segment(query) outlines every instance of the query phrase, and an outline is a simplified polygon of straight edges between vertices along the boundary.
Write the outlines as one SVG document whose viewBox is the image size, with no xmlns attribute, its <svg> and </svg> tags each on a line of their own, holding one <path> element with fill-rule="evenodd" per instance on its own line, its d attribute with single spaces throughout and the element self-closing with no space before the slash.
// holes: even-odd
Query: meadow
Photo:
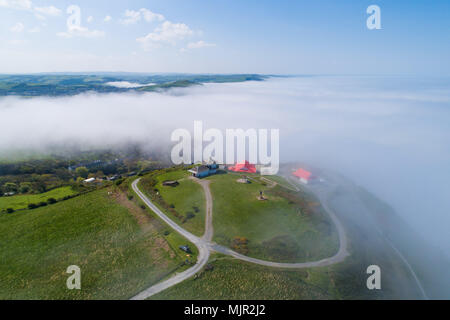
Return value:
<svg viewBox="0 0 450 320">
<path fill-rule="evenodd" d="M 200 185 L 189 179 L 190 174 L 185 169 L 162 173 L 155 176 L 156 182 L 154 189 L 157 189 L 161 197 L 154 203 L 163 209 L 165 205 L 169 207 L 165 211 L 173 221 L 177 223 L 190 232 L 198 236 L 202 236 L 205 229 L 205 196 L 202 188 Z M 173 187 L 169 186 L 163 186 L 163 182 L 167 180 L 178 181 L 178 185 Z M 144 192 L 147 189 L 143 188 Z"/>
<path fill-rule="evenodd" d="M 299 262 L 317 260 L 331 256 L 337 252 L 338 246 L 338 239 L 335 227 L 321 207 L 310 195 L 294 192 L 283 187 L 270 185 L 262 180 L 258 175 L 252 176 L 249 185 L 236 182 L 242 175 L 228 173 L 211 176 L 211 190 L 214 202 L 213 210 L 214 240 L 218 243 L 224 245 L 249 256 L 277 262 Z M 258 200 L 261 190 L 266 200 Z"/>
<path fill-rule="evenodd" d="M 46 207 L 9 214 L 0 214 L 0 299 L 128 299 L 140 291 L 168 276 L 174 272 L 187 267 L 182 265 L 185 258 L 177 245 L 186 244 L 185 240 L 175 233 L 167 232 L 166 227 L 135 202 L 128 199 L 125 193 L 117 188 L 110 188 L 96 191 Z M 72 264 L 81 267 L 81 290 L 67 290 L 66 285 L 66 268 Z"/>
<path fill-rule="evenodd" d="M 47 192 L 38 194 L 31 194 L 17 195 L 6 197 L 7 196 L 0 197 L 0 211 L 6 209 L 11 208 L 15 210 L 23 209 L 27 208 L 29 204 L 37 204 L 41 202 L 47 202 L 51 198 L 56 200 L 60 200 L 67 196 L 71 196 L 77 193 L 69 186 L 65 186 L 63 187 L 57 188 Z"/>
</svg>

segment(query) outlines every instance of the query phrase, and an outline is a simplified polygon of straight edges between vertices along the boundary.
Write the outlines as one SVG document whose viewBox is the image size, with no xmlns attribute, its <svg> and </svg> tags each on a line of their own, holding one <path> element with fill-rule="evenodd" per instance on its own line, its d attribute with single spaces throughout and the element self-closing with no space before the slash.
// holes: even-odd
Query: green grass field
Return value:
<svg viewBox="0 0 450 320">
<path fill-rule="evenodd" d="M 287 270 L 265 267 L 237 260 L 217 254 L 211 256 L 209 263 L 213 268 L 209 271 L 203 270 L 197 278 L 191 278 L 152 297 L 153 300 L 222 300 L 307 300 L 332 299 L 345 300 L 358 299 L 365 300 L 388 299 L 420 299 L 413 281 L 399 285 L 397 279 L 403 277 L 405 270 L 399 270 L 400 262 L 390 253 L 376 255 L 359 252 L 356 255 L 342 263 L 333 266 L 295 270 Z M 366 286 L 367 275 L 364 270 L 374 261 L 384 270 L 391 270 L 382 281 L 382 290 L 368 290 Z M 361 248 L 364 252 L 367 248 Z"/>
<path fill-rule="evenodd" d="M 57 188 L 45 193 L 38 194 L 22 195 L 18 195 L 7 197 L 0 197 L 0 211 L 9 208 L 16 210 L 23 209 L 27 208 L 28 204 L 32 203 L 36 204 L 40 202 L 46 202 L 49 198 L 53 198 L 57 200 L 64 198 L 66 196 L 71 196 L 77 193 L 69 186 L 62 187 Z"/>
<path fill-rule="evenodd" d="M 290 271 L 277 269 L 273 269 L 235 260 L 215 253 L 208 263 L 213 266 L 213 270 L 201 272 L 198 278 L 191 278 L 152 297 L 155 300 L 173 299 L 204 300 L 222 300 L 251 300 L 255 299 L 259 300 L 272 299 L 279 300 L 328 299 L 339 298 L 334 283 L 329 280 L 328 268 L 297 270 Z"/>
<path fill-rule="evenodd" d="M 235 181 L 241 176 L 229 173 L 216 175 L 208 178 L 212 181 L 211 186 L 214 203 L 213 209 L 214 217 L 214 240 L 218 243 L 230 247 L 250 256 L 272 261 L 285 262 L 301 262 L 321 259 L 331 256 L 337 252 L 338 246 L 338 237 L 334 226 L 327 215 L 321 209 L 320 204 L 316 203 L 317 208 L 307 209 L 308 203 L 314 203 L 315 200 L 278 186 L 272 188 L 268 185 L 264 186 L 257 175 L 253 176 L 251 184 L 242 184 Z M 247 246 L 242 246 L 233 247 L 235 237 L 246 238 L 248 242 Z M 260 190 L 264 191 L 264 196 L 269 199 L 265 201 L 258 200 Z"/>
<path fill-rule="evenodd" d="M 169 232 L 164 237 L 165 226 L 134 202 L 127 199 L 126 195 L 110 188 L 96 191 L 46 207 L 9 214 L 0 214 L 0 299 L 126 299 L 180 269 L 180 264 L 185 259 L 177 246 L 186 242 L 181 236 Z M 81 290 L 67 290 L 66 283 L 68 276 L 65 271 L 69 265 L 78 265 L 81 269 Z"/>
<path fill-rule="evenodd" d="M 294 186 L 288 181 L 284 178 L 280 176 L 274 175 L 270 175 L 272 176 L 264 176 L 261 181 L 268 180 L 269 180 L 278 184 L 286 188 L 294 191 L 296 190 Z"/>
<path fill-rule="evenodd" d="M 169 206 L 173 204 L 173 210 L 164 210 L 172 220 L 181 225 L 187 230 L 198 236 L 202 236 L 205 229 L 205 196 L 201 186 L 188 178 L 191 175 L 185 170 L 180 170 L 166 173 L 156 176 L 157 183 L 155 187 L 159 192 L 162 198 Z M 162 183 L 167 180 L 175 180 L 179 181 L 179 185 L 175 187 L 163 186 Z M 176 211 L 180 216 L 175 216 L 174 211 Z M 158 205 L 158 201 L 154 203 Z M 194 217 L 187 218 L 192 215 Z"/>
</svg>

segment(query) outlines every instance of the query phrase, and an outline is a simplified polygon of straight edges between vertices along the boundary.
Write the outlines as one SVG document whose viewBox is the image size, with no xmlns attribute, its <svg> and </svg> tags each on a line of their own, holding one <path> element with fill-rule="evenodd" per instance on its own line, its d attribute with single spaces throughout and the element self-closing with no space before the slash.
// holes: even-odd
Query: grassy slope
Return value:
<svg viewBox="0 0 450 320">
<path fill-rule="evenodd" d="M 0 299 L 118 299 L 128 298 L 157 281 L 176 269 L 182 260 L 181 254 L 160 235 L 162 229 L 157 220 L 148 216 L 141 208 L 130 202 L 125 207 L 115 198 L 104 189 L 50 206 L 22 213 L 6 214 L 0 215 Z M 67 267 L 73 264 L 78 265 L 82 271 L 82 290 L 67 290 L 65 283 L 68 276 L 65 272 Z M 175 245 L 184 241 L 176 235 L 170 234 L 167 238 L 172 238 Z"/>
<path fill-rule="evenodd" d="M 272 176 L 264 176 L 264 180 L 269 180 L 278 184 L 290 190 L 296 190 L 294 186 L 288 181 L 284 178 L 280 176 L 274 175 L 270 175 Z"/>
<path fill-rule="evenodd" d="M 337 251 L 338 244 L 337 235 L 334 227 L 327 217 L 318 211 L 310 215 L 302 213 L 297 205 L 282 197 L 271 195 L 268 187 L 262 185 L 255 180 L 250 184 L 241 184 L 236 182 L 239 176 L 232 174 L 222 174 L 207 178 L 212 180 L 211 187 L 214 200 L 214 228 L 215 232 L 214 241 L 229 247 L 234 237 L 246 237 L 249 241 L 248 247 L 249 251 L 247 255 L 274 261 L 287 262 L 298 262 L 310 260 L 315 260 L 331 256 Z M 269 200 L 260 202 L 257 198 L 260 190 L 264 191 Z"/>
<path fill-rule="evenodd" d="M 181 219 L 176 217 L 170 212 L 166 212 L 172 220 L 181 225 L 187 230 L 198 236 L 202 236 L 205 228 L 205 196 L 201 186 L 194 182 L 188 179 L 189 175 L 186 170 L 168 172 L 157 176 L 158 184 L 154 187 L 159 190 L 160 194 L 168 205 L 173 204 L 177 212 L 186 218 L 188 212 L 192 213 L 196 216 L 183 223 Z M 162 182 L 166 180 L 179 180 L 179 185 L 175 187 L 162 186 Z M 193 207 L 197 207 L 199 211 L 195 213 Z"/>
<path fill-rule="evenodd" d="M 250 300 L 271 299 L 287 300 L 304 299 L 329 299 L 334 297 L 334 286 L 328 280 L 325 268 L 319 269 L 292 271 L 273 269 L 235 260 L 219 255 L 214 255 L 209 263 L 215 267 L 212 271 L 205 271 L 196 279 L 192 278 L 187 280 L 152 297 L 152 299 L 197 299 L 201 300 L 214 299 L 227 299 L 231 300 L 238 299 Z"/>
<path fill-rule="evenodd" d="M 333 266 L 295 270 L 287 270 L 265 267 L 236 260 L 220 255 L 213 255 L 209 263 L 214 267 L 212 271 L 202 271 L 197 279 L 191 278 L 152 297 L 152 299 L 197 299 L 202 300 L 213 299 L 234 299 L 255 300 L 267 299 L 282 300 L 315 299 L 421 299 L 411 278 L 407 286 L 399 286 L 396 278 L 401 274 L 408 274 L 395 259 L 395 254 L 391 252 L 368 252 L 367 247 L 358 245 L 351 249 L 353 256 L 342 263 Z M 368 276 L 365 272 L 367 265 L 378 264 L 382 270 L 390 270 L 382 274 L 382 290 L 368 290 L 365 285 Z"/>
<path fill-rule="evenodd" d="M 76 192 L 69 186 L 57 188 L 45 193 L 39 194 L 21 195 L 17 195 L 9 197 L 0 197 L 0 210 L 9 208 L 13 208 L 15 210 L 27 208 L 28 204 L 32 203 L 36 204 L 40 202 L 46 202 L 49 198 L 60 199 L 64 198 L 66 196 L 74 195 Z"/>
<path fill-rule="evenodd" d="M 382 238 L 373 230 L 370 224 L 364 227 L 354 221 L 343 212 L 338 212 L 346 228 L 351 256 L 342 263 L 326 267 L 295 270 L 285 270 L 254 265 L 219 255 L 212 256 L 209 263 L 214 267 L 212 271 L 203 271 L 198 279 L 191 278 L 152 297 L 152 299 L 317 299 L 420 299 L 421 296 L 410 274 L 396 254 Z M 382 273 L 382 290 L 367 290 L 366 285 L 367 276 L 366 268 L 373 264 L 380 266 Z"/>
<path fill-rule="evenodd" d="M 258 299 L 273 299 L 277 300 L 294 299 L 418 299 L 422 298 L 410 274 L 395 252 L 375 233 L 365 229 L 344 217 L 343 222 L 346 228 L 351 256 L 341 263 L 326 267 L 292 270 L 264 267 L 244 262 L 219 255 L 212 256 L 209 263 L 214 267 L 212 271 L 203 271 L 198 279 L 191 278 L 152 297 L 152 299 Z M 382 273 L 382 290 L 367 290 L 366 285 L 367 276 L 366 267 L 374 264 L 380 266 Z"/>
</svg>

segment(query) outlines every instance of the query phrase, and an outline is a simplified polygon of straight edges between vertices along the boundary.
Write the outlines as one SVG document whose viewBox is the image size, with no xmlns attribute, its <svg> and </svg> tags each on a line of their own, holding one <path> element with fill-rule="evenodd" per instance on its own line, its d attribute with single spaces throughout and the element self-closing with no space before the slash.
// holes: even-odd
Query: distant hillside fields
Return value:
<svg viewBox="0 0 450 320">
<path fill-rule="evenodd" d="M 219 83 L 253 81 L 264 81 L 268 76 L 253 74 L 206 75 L 196 74 L 153 74 L 103 73 L 101 74 L 56 74 L 22 75 L 0 75 L 0 96 L 26 96 L 30 97 L 37 96 L 69 96 L 89 92 L 105 93 L 140 92 L 147 92 L 162 91 L 173 88 L 182 88 L 205 83 Z M 125 87 L 109 85 L 112 83 L 127 83 L 130 85 Z"/>
<path fill-rule="evenodd" d="M 131 196 L 116 188 L 109 188 L 96 191 L 46 207 L 9 214 L 0 214 L 0 299 L 128 299 L 142 290 L 166 277 L 180 268 L 180 263 L 185 260 L 178 250 L 177 245 L 186 242 L 176 234 L 164 231 L 165 227 L 138 204 L 130 200 Z M 81 269 L 81 290 L 67 290 L 66 281 L 69 276 L 66 272 L 69 265 L 78 265 Z"/>
<path fill-rule="evenodd" d="M 7 197 L 0 197 L 0 211 L 9 208 L 16 210 L 23 209 L 27 208 L 29 204 L 33 203 L 36 204 L 42 202 L 47 202 L 48 199 L 53 198 L 56 200 L 59 200 L 67 196 L 71 196 L 77 193 L 69 186 L 54 189 L 48 192 L 39 194 L 23 195 L 18 195 Z"/>
</svg>

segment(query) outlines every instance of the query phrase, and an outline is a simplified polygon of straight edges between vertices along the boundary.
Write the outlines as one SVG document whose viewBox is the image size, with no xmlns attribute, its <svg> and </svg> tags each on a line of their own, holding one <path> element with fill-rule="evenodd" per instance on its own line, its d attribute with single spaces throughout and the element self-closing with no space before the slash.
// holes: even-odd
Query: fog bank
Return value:
<svg viewBox="0 0 450 320">
<path fill-rule="evenodd" d="M 86 94 L 72 97 L 27 99 L 14 97 L 0 98 L 0 155 L 22 149 L 44 150 L 50 146 L 72 143 L 77 143 L 87 148 L 108 147 L 134 142 L 142 143 L 146 148 L 158 148 L 170 146 L 170 133 L 177 128 L 193 129 L 193 120 L 202 120 L 205 128 L 253 128 L 280 129 L 280 162 L 300 161 L 326 167 L 341 173 L 371 191 L 394 207 L 398 213 L 435 245 L 450 253 L 450 169 L 450 80 L 441 78 L 365 77 L 302 77 L 286 79 L 272 79 L 268 81 L 227 84 L 210 84 L 199 87 L 174 90 L 166 93 L 126 94 Z"/>
</svg>

